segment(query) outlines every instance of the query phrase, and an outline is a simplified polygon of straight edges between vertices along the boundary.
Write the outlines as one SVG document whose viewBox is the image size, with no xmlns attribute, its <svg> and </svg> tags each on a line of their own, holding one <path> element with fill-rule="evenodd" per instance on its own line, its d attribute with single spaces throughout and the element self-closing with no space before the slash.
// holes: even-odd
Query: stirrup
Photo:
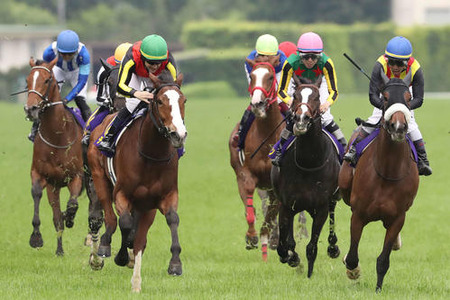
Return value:
<svg viewBox="0 0 450 300">
<path fill-rule="evenodd" d="M 104 140 L 99 143 L 98 142 L 97 148 L 102 151 L 105 151 L 110 153 L 114 153 L 114 149 L 112 147 L 112 143 Z"/>
<path fill-rule="evenodd" d="M 356 150 L 354 146 L 352 146 L 347 152 L 342 159 L 353 164 L 356 164 Z"/>
<path fill-rule="evenodd" d="M 421 175 L 428 176 L 432 174 L 432 170 L 431 167 L 430 167 L 424 163 L 420 163 L 418 167 L 419 175 Z"/>
<path fill-rule="evenodd" d="M 271 162 L 273 166 L 280 167 L 281 155 L 281 150 L 277 150 L 276 154 L 274 158 Z"/>
</svg>

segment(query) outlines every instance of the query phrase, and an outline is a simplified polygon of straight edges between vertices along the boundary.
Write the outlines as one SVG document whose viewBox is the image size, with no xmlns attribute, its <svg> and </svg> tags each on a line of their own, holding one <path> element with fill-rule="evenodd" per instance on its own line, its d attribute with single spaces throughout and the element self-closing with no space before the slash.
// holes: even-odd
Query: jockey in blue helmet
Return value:
<svg viewBox="0 0 450 300">
<path fill-rule="evenodd" d="M 418 156 L 418 165 L 419 175 L 423 175 L 427 176 L 432 174 L 432 170 L 429 165 L 422 136 L 414 117 L 414 109 L 418 108 L 422 105 L 424 96 L 424 80 L 422 68 L 417 60 L 412 55 L 413 48 L 409 40 L 402 36 L 396 36 L 389 41 L 386 46 L 385 53 L 378 58 L 373 69 L 370 84 L 369 93 L 370 101 L 374 108 L 372 115 L 366 122 L 373 125 L 377 124 L 382 116 L 382 110 L 384 102 L 379 91 L 380 87 L 384 87 L 383 73 L 389 78 L 404 78 L 410 75 L 411 79 L 410 91 L 412 92 L 412 98 L 410 102 L 411 116 L 408 129 L 408 134 L 415 146 Z M 371 133 L 376 127 L 363 125 L 358 135 L 350 148 L 344 157 L 345 160 L 356 164 L 356 149 L 355 145 Z"/>
</svg>

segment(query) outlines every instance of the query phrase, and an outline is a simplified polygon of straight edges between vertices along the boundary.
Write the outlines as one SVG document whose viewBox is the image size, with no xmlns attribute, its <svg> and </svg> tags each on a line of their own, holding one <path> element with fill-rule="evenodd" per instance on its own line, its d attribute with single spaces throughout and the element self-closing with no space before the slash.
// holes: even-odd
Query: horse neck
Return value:
<svg viewBox="0 0 450 300">
<path fill-rule="evenodd" d="M 384 176 L 388 178 L 397 178 L 403 174 L 408 171 L 409 166 L 410 162 L 410 149 L 408 144 L 406 140 L 401 142 L 396 142 L 391 139 L 389 133 L 383 128 L 381 128 L 380 131 L 376 149 L 374 164 L 376 170 Z"/>
<path fill-rule="evenodd" d="M 158 129 L 151 119 L 150 115 L 153 111 L 148 110 L 143 120 L 138 126 L 138 138 L 137 136 L 139 150 L 145 154 L 151 157 L 158 158 L 163 156 L 167 156 L 170 151 L 174 151 L 170 141 L 161 134 L 159 133 Z"/>
<path fill-rule="evenodd" d="M 311 168 L 316 167 L 322 165 L 329 155 L 329 148 L 325 138 L 326 138 L 322 131 L 321 123 L 319 117 L 318 121 L 314 121 L 308 131 L 304 135 L 297 136 L 296 143 L 296 161 L 302 166 Z"/>
</svg>

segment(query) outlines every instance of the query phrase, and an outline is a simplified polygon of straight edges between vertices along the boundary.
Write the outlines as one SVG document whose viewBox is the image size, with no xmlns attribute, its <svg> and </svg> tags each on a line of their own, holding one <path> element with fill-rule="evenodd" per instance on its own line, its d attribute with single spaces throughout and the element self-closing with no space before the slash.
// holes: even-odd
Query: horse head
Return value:
<svg viewBox="0 0 450 300">
<path fill-rule="evenodd" d="M 118 110 L 123 107 L 125 102 L 125 98 L 119 95 L 117 92 L 118 75 L 120 66 L 113 66 L 109 64 L 105 59 L 99 59 L 102 65 L 105 70 L 105 79 L 98 83 L 99 86 L 102 85 L 105 92 L 106 90 L 106 98 L 110 104 L 114 105 L 114 110 Z"/>
<path fill-rule="evenodd" d="M 294 93 L 294 99 L 292 103 L 291 108 L 294 114 L 294 122 L 293 133 L 298 136 L 306 133 L 314 122 L 320 121 L 320 99 L 319 88 L 322 80 L 321 76 L 313 85 L 309 80 L 302 78 L 297 78 L 295 75 L 294 77 L 296 84 L 296 89 Z"/>
<path fill-rule="evenodd" d="M 248 88 L 251 98 L 251 109 L 256 117 L 265 118 L 267 111 L 271 104 L 275 103 L 277 100 L 277 84 L 276 75 L 274 67 L 279 63 L 279 56 L 261 56 L 254 60 L 246 59 L 246 61 L 252 68 L 250 75 L 250 83 Z"/>
<path fill-rule="evenodd" d="M 54 105 L 62 103 L 60 98 L 58 85 L 53 75 L 52 69 L 57 61 L 56 57 L 52 62 L 48 63 L 40 60 L 35 61 L 32 57 L 29 62 L 31 70 L 26 79 L 27 89 L 28 94 L 27 101 L 24 107 L 24 109 L 27 119 L 32 120 L 38 120 L 40 116 L 45 110 L 47 108 Z"/>
<path fill-rule="evenodd" d="M 392 140 L 400 142 L 405 140 L 405 137 L 408 130 L 408 125 L 411 118 L 410 106 L 411 94 L 408 87 L 409 84 L 407 80 L 406 81 L 398 78 L 392 78 L 386 82 L 382 94 L 384 98 L 384 111 L 383 126 L 390 135 Z"/>
<path fill-rule="evenodd" d="M 149 104 L 149 112 L 153 122 L 157 129 L 164 137 L 168 138 L 175 148 L 179 148 L 183 147 L 187 136 L 187 131 L 184 122 L 186 97 L 185 97 L 180 88 L 183 78 L 183 74 L 178 74 L 176 80 L 174 81 L 171 75 L 164 72 L 160 76 L 156 76 L 150 73 L 150 78 L 154 85 L 154 97 Z"/>
</svg>

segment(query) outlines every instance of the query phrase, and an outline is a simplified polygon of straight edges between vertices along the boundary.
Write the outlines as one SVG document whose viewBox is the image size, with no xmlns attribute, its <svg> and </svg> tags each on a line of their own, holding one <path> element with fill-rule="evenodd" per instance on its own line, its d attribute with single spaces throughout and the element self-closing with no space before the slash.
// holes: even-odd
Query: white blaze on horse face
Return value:
<svg viewBox="0 0 450 300">
<path fill-rule="evenodd" d="M 168 97 L 171 108 L 172 122 L 175 127 L 176 127 L 177 131 L 177 132 L 182 138 L 186 136 L 186 128 L 183 121 L 181 114 L 180 108 L 178 102 L 180 96 L 178 92 L 174 90 L 169 90 L 164 93 L 167 97 Z"/>
<path fill-rule="evenodd" d="M 263 79 L 266 74 L 269 73 L 269 70 L 265 68 L 260 68 L 255 70 L 251 73 L 256 77 L 255 81 L 256 81 L 254 86 L 257 87 L 263 88 Z M 251 103 L 255 105 L 261 101 L 263 94 L 262 90 L 260 89 L 255 89 L 253 92 Z"/>
<path fill-rule="evenodd" d="M 302 104 L 301 103 L 300 105 L 302 109 L 302 113 L 301 117 L 303 118 L 306 113 L 307 111 L 308 113 L 308 106 L 306 105 L 301 105 L 304 104 L 306 104 L 308 101 L 309 96 L 312 94 L 312 89 L 310 88 L 306 88 L 301 91 L 302 98 Z"/>
<path fill-rule="evenodd" d="M 34 91 L 36 87 L 36 83 L 39 76 L 39 72 L 34 72 L 33 77 L 32 91 L 33 89 Z"/>
</svg>

